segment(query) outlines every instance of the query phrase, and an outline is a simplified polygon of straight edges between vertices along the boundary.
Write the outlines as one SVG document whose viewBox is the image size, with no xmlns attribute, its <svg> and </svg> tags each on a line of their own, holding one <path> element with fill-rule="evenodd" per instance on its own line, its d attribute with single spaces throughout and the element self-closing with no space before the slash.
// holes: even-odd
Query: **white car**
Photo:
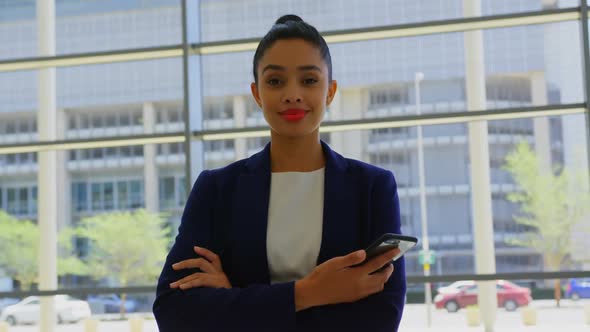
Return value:
<svg viewBox="0 0 590 332">
<path fill-rule="evenodd" d="M 5 307 L 0 316 L 0 321 L 6 321 L 9 325 L 14 325 L 22 323 L 35 324 L 39 322 L 40 318 L 40 299 L 36 296 L 30 296 L 15 304 Z M 58 323 L 72 322 L 76 322 L 82 319 L 90 317 L 91 313 L 89 305 L 86 301 L 79 300 L 66 295 L 56 295 L 55 300 Z"/>
</svg>

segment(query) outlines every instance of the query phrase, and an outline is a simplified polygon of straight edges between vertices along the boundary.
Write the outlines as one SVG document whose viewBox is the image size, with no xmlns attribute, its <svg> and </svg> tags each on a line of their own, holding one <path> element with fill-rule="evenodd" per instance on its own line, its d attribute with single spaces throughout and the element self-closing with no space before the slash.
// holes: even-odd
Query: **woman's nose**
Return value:
<svg viewBox="0 0 590 332">
<path fill-rule="evenodd" d="M 285 103 L 297 103 L 302 101 L 302 99 L 298 89 L 294 88 L 293 88 L 285 92 L 283 96 L 282 101 Z"/>
<path fill-rule="evenodd" d="M 303 100 L 299 97 L 295 96 L 290 96 L 292 97 L 285 97 L 283 98 L 283 102 L 288 103 L 295 103 L 300 102 Z"/>
</svg>

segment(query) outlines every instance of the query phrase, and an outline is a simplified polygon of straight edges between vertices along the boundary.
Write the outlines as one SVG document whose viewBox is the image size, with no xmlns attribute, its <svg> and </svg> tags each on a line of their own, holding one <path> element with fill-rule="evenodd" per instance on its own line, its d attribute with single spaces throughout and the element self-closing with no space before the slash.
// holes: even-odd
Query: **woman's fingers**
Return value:
<svg viewBox="0 0 590 332">
<path fill-rule="evenodd" d="M 399 253 L 399 249 L 393 249 L 371 259 L 361 266 L 361 268 L 368 273 L 371 273 L 379 269 L 392 261 L 393 258 Z"/>
<path fill-rule="evenodd" d="M 210 262 L 212 263 L 215 268 L 219 271 L 223 271 L 221 261 L 218 255 L 211 251 L 205 248 L 195 246 L 193 249 L 199 255 L 205 258 Z"/>
<path fill-rule="evenodd" d="M 320 265 L 320 269 L 339 270 L 350 267 L 363 262 L 366 257 L 366 252 L 363 250 L 359 250 L 349 254 L 345 256 L 341 256 L 333 258 L 325 262 L 324 264 Z"/>
<path fill-rule="evenodd" d="M 183 279 L 187 279 L 183 282 L 178 281 L 174 288 L 179 288 L 183 290 L 199 287 L 222 288 L 231 288 L 231 285 L 220 275 L 216 275 L 201 273 L 197 273 L 192 276 Z"/>
<path fill-rule="evenodd" d="M 214 273 L 218 271 L 209 261 L 203 258 L 197 258 L 195 259 L 189 259 L 173 264 L 172 267 L 175 270 L 179 270 L 191 268 L 197 268 L 201 269 L 201 271 L 209 273 Z"/>
<path fill-rule="evenodd" d="M 187 283 L 195 279 L 199 278 L 202 274 L 203 273 L 194 273 L 177 281 L 170 284 L 170 287 L 173 288 L 177 288 L 181 285 L 185 283 Z"/>
</svg>

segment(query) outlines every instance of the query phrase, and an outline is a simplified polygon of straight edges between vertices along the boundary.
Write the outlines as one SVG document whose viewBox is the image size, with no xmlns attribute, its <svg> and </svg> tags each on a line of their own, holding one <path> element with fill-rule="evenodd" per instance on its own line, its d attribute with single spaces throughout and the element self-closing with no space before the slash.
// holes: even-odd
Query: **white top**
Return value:
<svg viewBox="0 0 590 332">
<path fill-rule="evenodd" d="M 323 224 L 324 182 L 324 168 L 310 172 L 288 172 L 272 173 L 269 206 L 267 233 L 267 254 L 271 283 L 276 283 L 293 281 L 306 276 L 315 268 L 321 244 Z"/>
</svg>

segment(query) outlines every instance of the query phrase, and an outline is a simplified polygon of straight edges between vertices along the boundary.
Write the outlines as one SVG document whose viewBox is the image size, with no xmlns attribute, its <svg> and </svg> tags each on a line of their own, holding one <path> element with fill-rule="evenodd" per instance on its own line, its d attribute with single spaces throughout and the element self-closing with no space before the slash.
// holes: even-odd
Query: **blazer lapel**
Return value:
<svg viewBox="0 0 590 332">
<path fill-rule="evenodd" d="M 318 265 L 333 257 L 345 255 L 358 248 L 358 199 L 357 180 L 355 176 L 348 171 L 348 163 L 345 158 L 330 149 L 326 143 L 322 142 L 324 153 L 326 157 L 326 165 L 325 170 L 323 227 L 321 247 L 317 262 Z"/>
<path fill-rule="evenodd" d="M 234 211 L 232 219 L 232 237 L 237 240 L 233 242 L 233 263 L 240 275 L 236 276 L 240 283 L 248 284 L 264 282 L 268 284 L 270 280 L 266 248 L 266 243 L 269 197 L 270 193 L 270 150 L 268 144 L 263 151 L 250 157 L 246 164 L 246 170 L 239 176 L 234 195 Z"/>
</svg>

